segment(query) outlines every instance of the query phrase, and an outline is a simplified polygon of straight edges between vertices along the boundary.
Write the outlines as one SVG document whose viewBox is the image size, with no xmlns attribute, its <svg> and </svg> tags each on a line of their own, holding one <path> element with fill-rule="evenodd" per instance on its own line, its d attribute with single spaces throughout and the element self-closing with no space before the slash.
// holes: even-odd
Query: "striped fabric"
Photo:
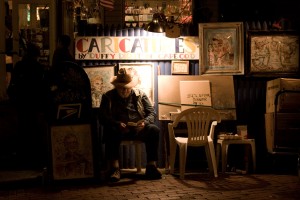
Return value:
<svg viewBox="0 0 300 200">
<path fill-rule="evenodd" d="M 100 0 L 100 5 L 104 7 L 104 8 L 108 8 L 109 10 L 113 10 L 114 8 L 114 0 Z"/>
</svg>

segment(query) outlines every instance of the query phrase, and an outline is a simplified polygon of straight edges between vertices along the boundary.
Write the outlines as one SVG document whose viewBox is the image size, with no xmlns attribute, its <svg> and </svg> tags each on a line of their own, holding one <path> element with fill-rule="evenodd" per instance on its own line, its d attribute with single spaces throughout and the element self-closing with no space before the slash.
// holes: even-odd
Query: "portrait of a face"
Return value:
<svg viewBox="0 0 300 200">
<path fill-rule="evenodd" d="M 84 69 L 88 76 L 90 80 L 91 87 L 92 107 L 96 108 L 100 107 L 101 99 L 103 94 L 109 90 L 113 88 L 113 86 L 110 82 L 110 78 L 114 76 L 114 66 L 99 66 L 95 67 L 85 67 Z"/>
<path fill-rule="evenodd" d="M 65 179 L 86 178 L 93 177 L 93 158 L 91 134 L 91 130 L 90 125 L 86 124 L 81 125 L 61 126 L 55 126 L 51 127 L 51 137 L 52 159 L 53 175 L 54 179 Z"/>
</svg>

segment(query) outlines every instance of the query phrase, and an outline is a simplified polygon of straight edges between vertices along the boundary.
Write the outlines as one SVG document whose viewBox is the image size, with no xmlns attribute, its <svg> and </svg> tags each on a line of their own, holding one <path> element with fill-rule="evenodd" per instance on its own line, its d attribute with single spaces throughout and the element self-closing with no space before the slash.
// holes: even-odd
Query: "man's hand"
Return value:
<svg viewBox="0 0 300 200">
<path fill-rule="evenodd" d="M 144 121 L 139 121 L 137 124 L 136 128 L 137 132 L 139 132 L 144 129 L 145 125 Z"/>
<path fill-rule="evenodd" d="M 137 127 L 139 127 L 144 128 L 145 124 L 144 121 L 140 121 L 138 122 L 137 123 Z"/>
<path fill-rule="evenodd" d="M 120 128 L 126 128 L 127 125 L 125 123 L 121 122 L 120 124 Z"/>
<path fill-rule="evenodd" d="M 129 132 L 129 129 L 128 129 L 126 124 L 122 122 L 121 122 L 119 126 L 120 128 L 121 133 L 125 133 Z"/>
</svg>

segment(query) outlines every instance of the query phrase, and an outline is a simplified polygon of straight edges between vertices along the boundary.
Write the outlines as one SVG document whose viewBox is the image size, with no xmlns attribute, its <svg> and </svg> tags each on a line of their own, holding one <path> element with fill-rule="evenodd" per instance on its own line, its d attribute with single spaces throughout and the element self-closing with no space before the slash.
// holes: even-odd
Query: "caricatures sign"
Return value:
<svg viewBox="0 0 300 200">
<path fill-rule="evenodd" d="M 199 60 L 199 37 L 181 37 L 177 38 L 155 37 L 109 37 L 111 36 L 95 37 L 91 36 L 89 37 L 77 37 L 75 41 L 75 59 L 78 60 L 174 60 L 172 59 L 181 60 Z"/>
</svg>

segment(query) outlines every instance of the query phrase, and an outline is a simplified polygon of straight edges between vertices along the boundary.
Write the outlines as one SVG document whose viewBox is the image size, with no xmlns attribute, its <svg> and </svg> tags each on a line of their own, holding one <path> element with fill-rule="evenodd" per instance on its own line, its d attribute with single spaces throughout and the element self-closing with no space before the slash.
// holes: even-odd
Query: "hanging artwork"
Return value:
<svg viewBox="0 0 300 200">
<path fill-rule="evenodd" d="M 76 125 L 72 125 L 52 126 L 50 133 L 51 143 L 52 165 L 52 172 L 53 180 L 79 179 L 84 178 L 93 178 L 94 174 L 93 163 L 93 156 L 92 143 L 91 126 L 88 124 L 78 124 Z"/>
<path fill-rule="evenodd" d="M 244 74 L 244 57 L 243 22 L 223 22 L 221 23 L 199 23 L 200 54 L 199 69 L 201 75 L 213 74 L 214 75 L 240 75 Z"/>
<path fill-rule="evenodd" d="M 299 74 L 299 35 L 297 32 L 289 31 L 285 31 L 281 32 L 277 31 L 271 32 L 254 32 L 248 31 L 248 64 L 249 68 L 247 69 L 248 75 L 255 76 L 290 76 Z"/>
<path fill-rule="evenodd" d="M 100 106 L 102 95 L 109 90 L 113 88 L 113 86 L 110 82 L 111 77 L 115 76 L 114 75 L 115 67 L 116 66 L 113 65 L 109 66 L 101 66 L 85 67 L 84 69 L 88 76 L 91 84 L 91 88 L 92 106 L 94 108 L 99 108 Z"/>
</svg>

